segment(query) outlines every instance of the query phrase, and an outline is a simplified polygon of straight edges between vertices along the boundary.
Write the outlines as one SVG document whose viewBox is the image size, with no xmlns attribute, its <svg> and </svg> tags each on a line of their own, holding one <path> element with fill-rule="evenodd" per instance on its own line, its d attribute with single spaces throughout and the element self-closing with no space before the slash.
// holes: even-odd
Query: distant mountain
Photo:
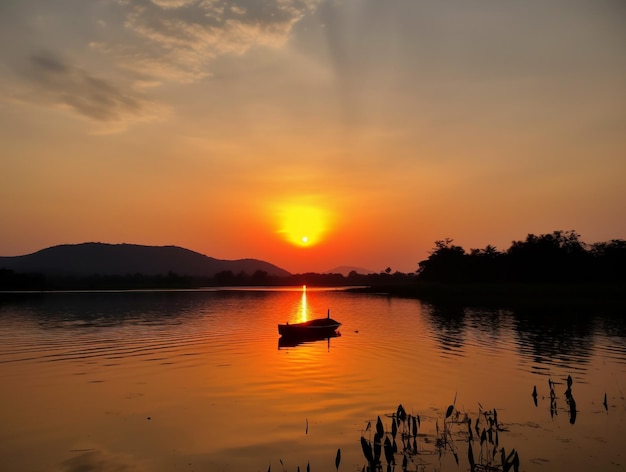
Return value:
<svg viewBox="0 0 626 472">
<path fill-rule="evenodd" d="M 141 274 L 146 275 L 165 275 L 172 272 L 182 276 L 196 276 L 211 277 L 222 271 L 232 271 L 235 275 L 241 272 L 251 275 L 258 271 L 264 271 L 271 276 L 288 276 L 290 273 L 270 263 L 254 259 L 226 260 L 215 259 L 190 250 L 175 246 L 148 246 L 129 244 L 110 244 L 89 242 L 80 244 L 55 246 L 27 255 L 8 257 L 0 257 L 0 269 L 9 269 L 20 273 L 37 272 L 49 275 L 72 275 L 76 276 Z"/>
<path fill-rule="evenodd" d="M 377 272 L 362 268 L 358 267 L 346 266 L 341 266 L 331 269 L 325 273 L 337 274 L 341 274 L 345 276 L 348 276 L 350 272 L 354 271 L 360 274 L 365 275 L 374 273 L 378 273 Z"/>
</svg>

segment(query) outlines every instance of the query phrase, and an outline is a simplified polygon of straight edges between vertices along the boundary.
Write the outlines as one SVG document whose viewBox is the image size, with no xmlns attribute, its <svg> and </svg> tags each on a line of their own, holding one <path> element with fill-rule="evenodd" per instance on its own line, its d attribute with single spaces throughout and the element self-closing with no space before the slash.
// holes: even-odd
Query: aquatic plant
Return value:
<svg viewBox="0 0 626 472">
<path fill-rule="evenodd" d="M 385 415 L 391 421 L 389 429 L 385 430 L 380 415 L 377 418 L 374 432 L 371 420 L 362 432 L 360 440 L 361 446 L 366 463 L 363 467 L 362 472 L 376 472 L 384 470 L 381 455 L 383 451 L 387 471 L 395 470 L 395 466 L 400 463 L 402 472 L 426 470 L 428 456 L 451 454 L 458 466 L 460 461 L 456 441 L 468 441 L 467 458 L 471 472 L 499 472 L 518 471 L 520 462 L 518 453 L 513 449 L 507 454 L 505 448 L 500 446 L 499 433 L 508 431 L 498 419 L 497 409 L 485 410 L 479 403 L 479 411 L 472 430 L 472 420 L 469 414 L 456 409 L 456 395 L 454 402 L 448 406 L 442 418 L 435 418 L 435 435 L 420 432 L 421 420 L 419 415 L 408 414 L 401 403 L 395 412 Z M 480 443 L 477 455 L 474 454 L 474 430 Z"/>
<path fill-rule="evenodd" d="M 577 406 L 572 392 L 573 380 L 570 374 L 566 380 L 567 388 L 564 393 L 567 407 L 567 412 L 569 416 L 569 420 L 570 424 L 574 425 L 577 417 Z M 551 417 L 553 418 L 558 415 L 557 395 L 555 389 L 557 382 L 554 382 L 549 376 L 548 380 L 550 404 L 549 408 Z M 538 406 L 537 395 L 537 389 L 535 384 L 532 395 L 535 406 Z M 606 392 L 603 403 L 606 410 L 608 411 Z"/>
<path fill-rule="evenodd" d="M 375 421 L 369 420 L 361 431 L 360 444 L 365 461 L 361 472 L 396 472 L 398 464 L 400 472 L 425 472 L 429 470 L 443 470 L 442 464 L 432 464 L 431 458 L 437 456 L 440 460 L 447 455 L 451 455 L 458 466 L 462 467 L 463 454 L 459 454 L 459 449 L 465 449 L 462 443 L 467 443 L 467 462 L 470 472 L 520 472 L 520 455 L 514 448 L 507 450 L 501 442 L 501 434 L 509 431 L 501 420 L 497 408 L 485 409 L 479 402 L 477 414 L 457 409 L 455 396 L 453 402 L 441 413 L 433 417 L 410 413 L 400 403 L 394 412 L 377 416 Z M 561 381 L 555 381 L 548 377 L 549 396 L 541 396 L 535 384 L 531 394 L 536 407 L 539 399 L 549 398 L 549 410 L 553 419 L 561 411 L 566 411 L 572 426 L 576 422 L 578 410 L 573 393 L 574 381 L 570 375 Z M 341 459 L 341 450 L 337 449 L 334 466 L 339 470 Z M 602 404 L 605 410 L 609 411 L 608 396 L 605 392 Z M 305 418 L 305 434 L 308 434 L 309 420 Z M 281 459 L 282 472 L 288 472 Z M 564 392 L 562 397 L 557 396 L 557 390 Z M 305 468 L 310 472 L 310 463 Z"/>
<path fill-rule="evenodd" d="M 425 472 L 430 464 L 428 457 L 436 456 L 440 459 L 450 453 L 458 466 L 461 461 L 456 442 L 467 442 L 467 461 L 471 472 L 519 472 L 520 460 L 517 451 L 513 448 L 508 454 L 500 442 L 500 433 L 509 431 L 500 420 L 496 409 L 486 410 L 479 402 L 477 414 L 474 421 L 469 413 L 456 409 L 456 394 L 453 403 L 448 406 L 441 417 L 425 417 L 425 421 L 434 422 L 434 434 L 431 425 L 428 432 L 423 431 L 421 415 L 408 413 L 400 403 L 395 412 L 382 415 L 390 421 L 387 430 L 379 414 L 374 422 L 368 421 L 366 427 L 361 431 L 360 444 L 366 463 L 362 468 L 362 472 L 371 472 L 394 471 L 399 463 L 402 472 Z M 338 472 L 341 462 L 341 449 L 336 449 L 335 466 Z M 308 419 L 305 419 L 305 434 L 308 434 Z M 288 472 L 281 458 L 282 472 Z M 306 471 L 311 472 L 310 463 L 307 462 Z M 272 472 L 270 463 L 267 472 Z"/>
</svg>

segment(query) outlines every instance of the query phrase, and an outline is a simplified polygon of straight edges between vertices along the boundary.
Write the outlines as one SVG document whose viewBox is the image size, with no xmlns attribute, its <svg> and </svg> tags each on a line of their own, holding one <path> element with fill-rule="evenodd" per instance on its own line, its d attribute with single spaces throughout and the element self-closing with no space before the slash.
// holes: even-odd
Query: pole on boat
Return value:
<svg viewBox="0 0 626 472">
<path fill-rule="evenodd" d="M 330 319 L 330 309 L 328 309 L 327 314 L 327 318 Z"/>
</svg>

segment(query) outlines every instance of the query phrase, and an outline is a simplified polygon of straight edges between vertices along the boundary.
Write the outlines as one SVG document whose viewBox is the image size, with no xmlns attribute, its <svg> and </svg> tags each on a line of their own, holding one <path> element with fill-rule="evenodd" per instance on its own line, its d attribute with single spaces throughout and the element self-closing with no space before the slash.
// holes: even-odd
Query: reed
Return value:
<svg viewBox="0 0 626 472">
<path fill-rule="evenodd" d="M 578 412 L 576 402 L 574 398 L 572 388 L 573 380 L 570 374 L 565 381 L 567 387 L 564 393 L 567 415 L 568 413 L 570 424 L 574 425 L 576 421 Z M 561 383 L 556 382 L 549 378 L 548 381 L 550 403 L 549 408 L 551 419 L 558 415 L 559 408 L 557 400 L 559 399 L 556 393 L 555 387 Z M 537 396 L 538 397 L 536 385 L 534 386 L 532 395 L 535 406 L 538 406 Z M 608 411 L 608 406 L 606 396 L 606 392 L 603 403 L 604 408 Z"/>
<path fill-rule="evenodd" d="M 394 412 L 378 415 L 375 421 L 369 420 L 360 433 L 360 444 L 365 462 L 361 472 L 394 472 L 398 469 L 404 472 L 444 471 L 441 461 L 447 455 L 451 455 L 459 468 L 473 472 L 520 472 L 520 454 L 513 448 L 507 449 L 502 443 L 501 435 L 508 432 L 506 425 L 502 422 L 497 409 L 485 409 L 479 402 L 476 414 L 456 408 L 456 393 L 454 400 L 445 410 L 433 417 L 410 413 L 400 404 Z M 557 382 L 548 377 L 548 395 L 540 395 L 537 386 L 533 386 L 531 396 L 536 407 L 542 401 L 549 399 L 549 409 L 552 419 L 565 410 L 572 425 L 576 422 L 578 410 L 573 394 L 574 382 L 569 374 L 565 379 Z M 339 471 L 342 451 L 338 448 L 335 459 L 335 468 Z M 467 443 L 467 462 L 463 464 L 465 455 L 459 454 L 459 448 L 465 449 L 463 443 Z M 608 396 L 605 392 L 602 404 L 605 411 L 609 411 Z M 308 419 L 305 419 L 305 434 L 308 434 Z M 435 465 L 432 458 L 438 458 L 440 463 Z M 281 459 L 282 472 L 287 472 Z M 558 396 L 556 391 L 563 392 L 563 397 Z M 311 470 L 307 462 L 307 472 Z"/>
<path fill-rule="evenodd" d="M 362 472 L 393 472 L 399 464 L 401 472 L 425 472 L 435 456 L 440 460 L 447 454 L 451 454 L 459 467 L 461 461 L 456 443 L 467 442 L 467 459 L 471 472 L 508 472 L 512 469 L 518 472 L 520 462 L 518 453 L 513 449 L 507 454 L 505 448 L 500 445 L 499 433 L 508 431 L 499 419 L 497 409 L 485 410 L 479 402 L 479 409 L 474 422 L 467 412 L 456 409 L 456 394 L 454 400 L 441 416 L 425 418 L 430 422 L 434 422 L 434 428 L 423 428 L 423 418 L 419 415 L 410 413 L 400 404 L 394 412 L 383 415 L 384 421 L 379 414 L 374 424 L 371 419 L 361 432 L 360 445 L 366 462 L 362 468 Z M 342 451 L 338 448 L 335 459 L 335 468 L 339 471 Z M 305 434 L 308 434 L 308 419 L 305 419 Z M 283 472 L 287 472 L 281 458 L 280 463 Z M 306 471 L 311 471 L 309 462 Z M 441 466 L 434 469 L 441 470 Z M 269 465 L 268 472 L 272 471 Z M 299 465 L 296 470 L 300 472 Z"/>
<path fill-rule="evenodd" d="M 432 457 L 442 458 L 445 454 L 451 454 L 459 467 L 461 461 L 456 443 L 467 442 L 467 461 L 472 472 L 507 472 L 511 470 L 518 471 L 520 462 L 518 453 L 513 449 L 507 454 L 505 448 L 500 445 L 500 433 L 508 431 L 499 419 L 497 410 L 484 410 L 481 404 L 472 429 L 472 419 L 469 413 L 456 409 L 456 394 L 453 403 L 448 406 L 442 416 L 434 418 L 435 428 L 434 434 L 422 430 L 422 420 L 419 415 L 408 414 L 401 403 L 395 412 L 384 415 L 391 422 L 386 430 L 380 416 L 377 417 L 375 430 L 372 429 L 370 420 L 361 434 L 360 443 L 366 463 L 362 468 L 362 472 L 392 471 L 400 463 L 402 472 L 425 471 Z M 474 454 L 474 444 L 478 452 Z M 479 439 L 475 440 L 474 431 Z"/>
</svg>

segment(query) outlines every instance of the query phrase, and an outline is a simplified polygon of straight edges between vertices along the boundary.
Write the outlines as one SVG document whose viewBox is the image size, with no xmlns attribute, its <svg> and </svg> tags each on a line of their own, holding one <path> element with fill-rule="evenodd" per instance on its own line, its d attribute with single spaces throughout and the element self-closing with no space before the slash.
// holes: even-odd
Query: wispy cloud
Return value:
<svg viewBox="0 0 626 472">
<path fill-rule="evenodd" d="M 256 0 L 215 1 L 211 0 L 117 0 L 126 12 L 126 28 L 136 34 L 138 41 L 132 44 L 97 43 L 93 45 L 119 55 L 125 67 L 141 74 L 148 74 L 160 81 L 191 82 L 211 75 L 211 61 L 219 56 L 228 54 L 241 55 L 255 47 L 279 47 L 285 45 L 294 24 L 306 14 L 314 10 L 320 0 L 277 0 L 260 2 Z"/>
<path fill-rule="evenodd" d="M 81 68 L 70 63 L 51 51 L 43 50 L 31 55 L 23 65 L 17 67 L 17 74 L 21 81 L 21 89 L 14 94 L 14 99 L 67 109 L 77 114 L 97 122 L 108 123 L 147 119 L 154 116 L 156 106 L 138 92 L 129 87 L 123 87 L 107 79 L 93 75 Z"/>
<path fill-rule="evenodd" d="M 316 7 L 320 0 L 273 0 L 260 2 L 256 0 L 118 0 L 103 5 L 79 4 L 73 18 L 62 15 L 46 2 L 10 3 L 0 21 L 4 34 L 0 30 L 0 39 L 24 38 L 16 48 L 0 47 L 7 54 L 2 61 L 11 73 L 0 79 L 0 86 L 10 91 L 10 97 L 19 101 L 63 109 L 111 129 L 123 129 L 128 123 L 162 117 L 165 107 L 159 106 L 155 87 L 165 84 L 188 84 L 210 77 L 214 59 L 226 55 L 240 56 L 257 47 L 281 48 L 287 41 L 294 24 Z"/>
</svg>

